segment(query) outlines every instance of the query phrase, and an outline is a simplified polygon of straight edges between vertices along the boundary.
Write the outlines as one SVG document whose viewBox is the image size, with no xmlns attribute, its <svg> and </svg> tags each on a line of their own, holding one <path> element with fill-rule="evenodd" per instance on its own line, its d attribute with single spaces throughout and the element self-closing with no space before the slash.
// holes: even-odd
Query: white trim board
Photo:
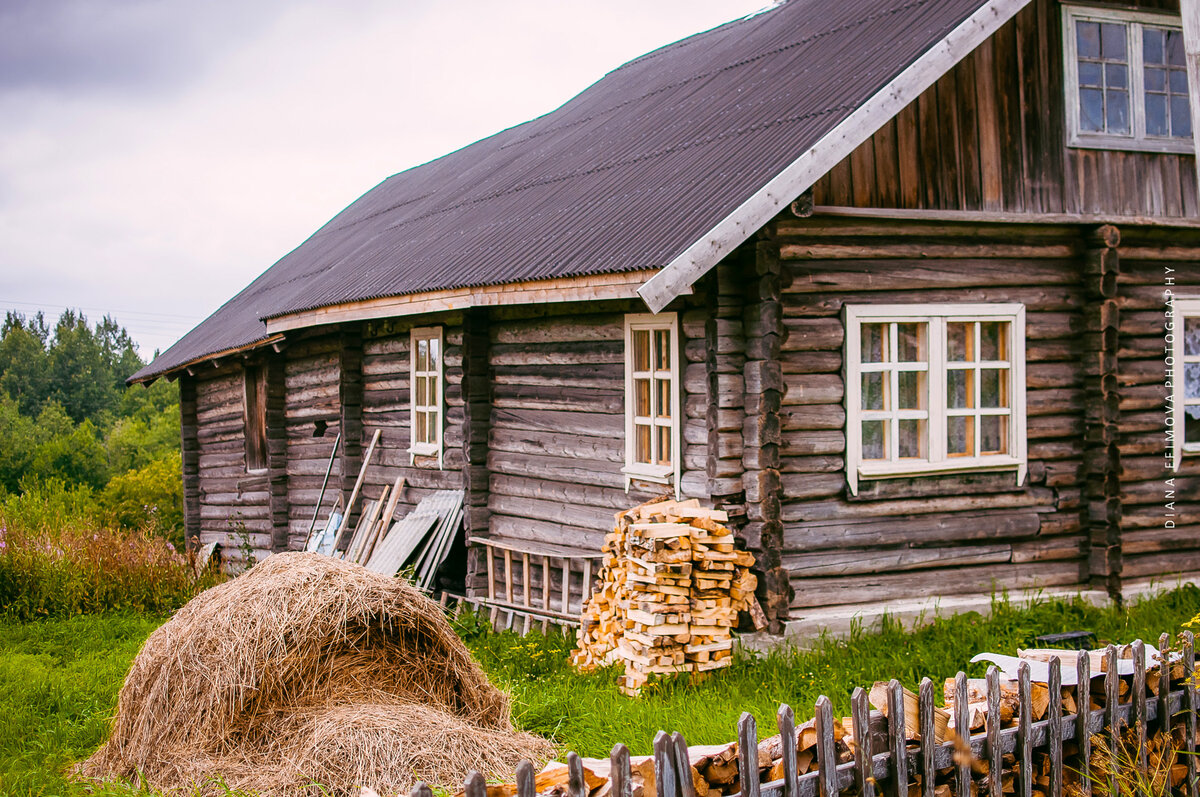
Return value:
<svg viewBox="0 0 1200 797">
<path fill-rule="evenodd" d="M 752 196 L 639 288 L 638 292 L 653 313 L 660 312 L 670 301 L 689 290 L 696 281 L 863 143 L 1026 6 L 1031 0 L 988 0 L 980 8 L 924 53 Z"/>
</svg>

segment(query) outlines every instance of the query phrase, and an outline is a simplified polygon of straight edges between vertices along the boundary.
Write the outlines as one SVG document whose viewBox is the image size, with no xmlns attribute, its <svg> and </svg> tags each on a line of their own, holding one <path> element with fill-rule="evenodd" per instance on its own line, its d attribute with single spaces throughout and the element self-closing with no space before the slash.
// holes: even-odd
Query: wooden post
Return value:
<svg viewBox="0 0 1200 797">
<path fill-rule="evenodd" d="M 676 781 L 675 769 L 673 759 L 673 743 L 670 736 L 666 732 L 659 730 L 656 735 L 654 741 L 654 771 L 658 797 L 679 797 Z M 757 776 L 753 780 L 757 785 Z M 755 755 L 758 750 L 755 746 Z M 744 788 L 742 794 L 746 794 Z"/>
<path fill-rule="evenodd" d="M 1158 728 L 1169 735 L 1172 724 L 1169 705 L 1169 697 L 1171 689 L 1170 636 L 1165 632 L 1160 635 L 1158 648 L 1160 675 L 1157 685 L 1156 698 L 1157 704 Z"/>
<path fill-rule="evenodd" d="M 870 724 L 870 712 L 867 691 L 860 687 L 856 687 L 852 695 L 852 705 L 855 765 L 856 784 L 860 797 L 876 797 L 876 792 L 873 769 L 873 754 Z"/>
<path fill-rule="evenodd" d="M 718 265 L 702 283 L 708 303 L 705 331 L 706 418 L 707 442 L 706 464 L 707 490 L 714 505 L 723 508 L 729 515 L 728 527 L 740 533 L 745 525 L 746 506 L 742 477 L 744 472 L 742 431 L 745 418 L 743 369 L 745 362 L 745 340 L 743 331 L 744 273 L 749 250 L 741 250 Z"/>
<path fill-rule="evenodd" d="M 473 770 L 468 773 L 464 786 L 464 793 L 465 797 L 487 797 L 486 781 L 483 775 L 477 771 Z"/>
<path fill-rule="evenodd" d="M 410 793 L 410 797 L 433 797 L 433 793 L 431 787 L 423 781 L 418 781 L 413 787 Z"/>
<path fill-rule="evenodd" d="M 1050 694 L 1048 710 L 1049 727 L 1048 740 L 1050 760 L 1050 797 L 1062 797 L 1063 761 L 1063 718 L 1061 672 L 1061 660 L 1055 656 L 1049 661 L 1048 690 Z"/>
<path fill-rule="evenodd" d="M 1018 759 L 1020 775 L 1019 779 L 1020 789 L 1018 793 L 1019 797 L 1032 797 L 1034 774 L 1032 731 L 1031 677 L 1028 662 L 1021 660 L 1018 666 Z"/>
<path fill-rule="evenodd" d="M 1078 652 L 1076 660 L 1077 683 L 1076 694 L 1076 741 L 1079 752 L 1081 777 L 1079 787 L 1083 797 L 1090 797 L 1092 790 L 1091 772 L 1090 689 L 1090 659 L 1089 652 L 1085 650 Z"/>
<path fill-rule="evenodd" d="M 1003 754 L 1001 742 L 1000 692 L 999 677 L 999 670 L 993 665 L 988 667 L 986 675 L 987 706 L 986 729 L 987 740 L 988 768 L 987 778 L 990 797 L 1003 797 L 1001 773 L 1003 765 Z"/>
<path fill-rule="evenodd" d="M 921 788 L 923 797 L 933 797 L 936 777 L 936 753 L 939 746 L 935 733 L 933 687 L 932 681 L 926 677 L 920 683 L 918 693 L 918 709 L 922 781 Z"/>
<path fill-rule="evenodd" d="M 743 482 L 746 498 L 748 524 L 744 531 L 762 574 L 759 588 L 771 633 L 779 633 L 788 615 L 791 593 L 789 574 L 783 566 L 782 480 L 780 474 L 780 447 L 782 443 L 781 407 L 785 390 L 780 353 L 786 332 L 783 322 L 781 271 L 778 242 L 765 237 L 756 243 L 753 277 L 747 286 L 747 301 L 744 309 L 743 326 L 746 343 L 746 358 L 744 367 Z"/>
<path fill-rule="evenodd" d="M 488 505 L 490 486 L 490 473 L 487 466 L 488 440 L 491 426 L 492 400 L 492 370 L 490 364 L 490 341 L 488 312 L 486 308 L 471 308 L 465 311 L 463 319 L 462 370 L 462 389 L 464 412 L 462 431 L 464 508 L 463 513 L 466 544 L 473 549 L 473 540 L 487 536 L 490 520 Z M 480 593 L 478 581 L 482 575 L 479 559 L 482 552 L 473 552 L 468 557 L 467 595 Z"/>
<path fill-rule="evenodd" d="M 567 756 L 568 774 L 568 788 L 567 793 L 568 797 L 588 797 L 589 791 L 586 785 L 585 775 L 581 758 L 574 752 L 569 752 Z"/>
<path fill-rule="evenodd" d="M 1105 651 L 1105 694 L 1106 698 L 1105 719 L 1108 735 L 1108 752 L 1110 761 L 1117 761 L 1120 747 L 1120 733 L 1118 709 L 1120 679 L 1118 673 L 1118 660 L 1116 647 L 1110 644 Z M 1117 767 L 1112 765 L 1109 780 L 1110 794 L 1114 797 L 1118 796 Z"/>
<path fill-rule="evenodd" d="M 536 793 L 535 773 L 534 768 L 531 762 L 527 760 L 522 760 L 518 765 L 516 772 L 516 777 L 517 793 L 518 797 L 535 797 Z"/>
<path fill-rule="evenodd" d="M 266 373 L 266 390 L 265 402 L 269 512 L 272 525 L 272 552 L 289 550 L 289 514 L 287 458 L 286 403 L 285 364 L 283 354 L 267 351 L 264 366 Z M 303 545 L 306 540 L 300 539 L 299 545 Z"/>
<path fill-rule="evenodd" d="M 1198 708 L 1194 680 L 1195 667 L 1194 652 L 1194 634 L 1190 631 L 1183 631 L 1183 652 L 1182 653 L 1185 721 L 1184 762 L 1188 768 L 1187 787 L 1189 797 L 1197 797 L 1198 791 L 1197 782 L 1200 778 L 1195 754 L 1196 748 L 1195 744 L 1197 729 L 1196 713 Z"/>
<path fill-rule="evenodd" d="M 1120 500 L 1120 450 L 1118 446 L 1120 411 L 1118 368 L 1119 311 L 1117 290 L 1120 267 L 1118 252 L 1120 233 L 1115 226 L 1103 225 L 1086 233 L 1081 275 L 1089 303 L 1085 310 L 1085 330 L 1082 338 L 1084 350 L 1085 426 L 1084 444 L 1086 515 L 1089 543 L 1089 574 L 1092 585 L 1105 589 L 1115 598 L 1120 596 L 1122 504 Z"/>
<path fill-rule="evenodd" d="M 339 405 L 339 421 L 342 434 L 342 493 L 347 496 L 352 492 L 362 466 L 363 430 L 362 410 L 363 398 L 363 346 L 361 325 L 346 325 L 340 334 Z M 357 520 L 357 509 L 347 501 L 343 528 L 353 528 Z"/>
<path fill-rule="evenodd" d="M 183 373 L 179 379 L 183 495 L 184 499 L 184 515 L 185 545 L 190 551 L 198 548 L 201 529 L 199 473 L 199 462 L 200 448 L 198 438 L 197 395 L 195 377 Z"/>
<path fill-rule="evenodd" d="M 748 712 L 743 712 L 738 722 L 738 766 L 742 797 L 760 797 L 759 769 L 758 768 L 757 731 L 755 718 Z M 660 797 L 672 797 L 672 792 L 664 793 L 660 785 L 658 793 Z M 656 738 L 655 748 L 657 753 L 658 742 Z"/>
<path fill-rule="evenodd" d="M 611 797 L 632 797 L 632 777 L 629 751 L 624 744 L 619 743 L 613 746 L 610 756 Z"/>
<path fill-rule="evenodd" d="M 1147 759 L 1146 753 L 1147 723 L 1146 675 L 1145 660 L 1145 649 L 1143 641 L 1139 639 L 1132 643 L 1133 666 L 1134 670 L 1131 701 L 1130 725 L 1136 734 L 1136 745 L 1137 749 L 1136 758 L 1139 771 L 1144 775 L 1146 771 Z"/>
<path fill-rule="evenodd" d="M 681 733 L 677 731 L 672 734 L 673 756 L 676 776 L 679 787 L 680 797 L 697 797 L 692 776 L 692 770 L 689 759 L 688 747 L 685 739 Z"/>
<path fill-rule="evenodd" d="M 968 680 L 965 672 L 959 671 L 955 678 L 955 692 L 956 698 L 954 704 L 955 733 L 963 743 L 970 745 L 971 735 L 969 723 L 969 707 L 968 700 L 956 696 L 968 694 Z M 972 792 L 971 787 L 971 772 L 970 761 L 965 758 L 957 764 L 956 773 L 957 797 L 970 797 Z"/>
</svg>

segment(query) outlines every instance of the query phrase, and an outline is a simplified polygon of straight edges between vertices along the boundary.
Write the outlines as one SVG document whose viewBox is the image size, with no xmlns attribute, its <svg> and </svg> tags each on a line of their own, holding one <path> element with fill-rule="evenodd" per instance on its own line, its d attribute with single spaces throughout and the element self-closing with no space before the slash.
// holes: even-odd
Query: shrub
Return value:
<svg viewBox="0 0 1200 797">
<path fill-rule="evenodd" d="M 169 540 L 178 545 L 183 544 L 183 499 L 180 452 L 176 451 L 141 468 L 114 476 L 99 495 L 100 506 L 118 523 L 128 528 L 155 527 Z"/>
<path fill-rule="evenodd" d="M 214 579 L 210 574 L 196 581 L 189 560 L 150 527 L 131 530 L 111 527 L 81 513 L 70 518 L 71 507 L 65 503 L 44 512 L 43 518 L 58 518 L 58 522 L 29 523 L 30 518 L 9 510 L 11 500 L 0 507 L 0 615 L 22 620 L 44 617 L 125 610 L 159 613 L 174 610 Z"/>
</svg>

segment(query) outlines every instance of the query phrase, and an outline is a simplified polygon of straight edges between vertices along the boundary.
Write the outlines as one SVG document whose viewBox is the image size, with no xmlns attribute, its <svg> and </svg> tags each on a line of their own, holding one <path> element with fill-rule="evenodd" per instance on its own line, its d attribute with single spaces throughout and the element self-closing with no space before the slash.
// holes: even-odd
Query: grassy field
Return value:
<svg viewBox="0 0 1200 797">
<path fill-rule="evenodd" d="M 998 602 L 990 616 L 968 615 L 940 621 L 911 633 L 893 626 L 840 641 L 824 640 L 808 651 L 786 651 L 759 658 L 743 658 L 702 685 L 688 688 L 682 681 L 658 683 L 642 699 L 628 699 L 616 692 L 614 672 L 577 675 L 565 662 L 571 642 L 561 636 L 521 638 L 513 634 L 489 634 L 467 619 L 459 630 L 491 678 L 512 695 L 514 719 L 519 726 L 554 739 L 562 748 L 602 757 L 619 740 L 629 745 L 635 754 L 648 752 L 657 729 L 682 730 L 692 744 L 732 740 L 737 719 L 743 709 L 756 713 L 763 736 L 772 733 L 774 711 L 780 702 L 790 702 L 800 718 L 808 717 L 819 694 L 829 694 L 838 711 L 848 711 L 850 690 L 878 679 L 898 677 L 912 687 L 925 675 L 937 679 L 951 676 L 977 652 L 987 649 L 1010 653 L 1042 633 L 1081 629 L 1094 630 L 1102 639 L 1124 643 L 1138 637 L 1155 640 L 1161 631 L 1175 632 L 1200 610 L 1200 589 L 1184 588 L 1121 610 L 1058 602 L 1019 607 Z M 100 789 L 71 782 L 63 772 L 101 744 L 126 669 L 146 636 L 165 619 L 159 615 L 115 614 L 21 623 L 0 621 L 0 793 L 7 795 L 129 794 L 131 790 L 117 787 Z M 981 676 L 978 665 L 968 672 Z"/>
</svg>

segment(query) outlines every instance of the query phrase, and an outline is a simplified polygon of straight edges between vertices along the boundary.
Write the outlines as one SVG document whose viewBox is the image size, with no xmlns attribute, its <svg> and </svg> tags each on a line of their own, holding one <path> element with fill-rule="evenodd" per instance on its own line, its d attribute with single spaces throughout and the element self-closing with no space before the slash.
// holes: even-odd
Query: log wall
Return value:
<svg viewBox="0 0 1200 797">
<path fill-rule="evenodd" d="M 286 441 L 288 486 L 289 549 L 300 549 L 303 545 L 313 520 L 316 504 L 335 441 L 341 430 L 341 411 L 339 389 L 341 366 L 341 341 L 337 335 L 326 332 L 300 336 L 284 351 L 284 433 Z M 343 479 L 342 456 L 339 450 L 321 507 L 318 525 L 324 521 L 332 508 Z"/>
<path fill-rule="evenodd" d="M 1080 585 L 1087 582 L 1086 537 L 1082 520 L 1083 380 L 1081 341 L 1086 300 L 1080 285 L 1081 245 L 1078 231 L 1065 227 L 947 225 L 833 221 L 818 218 L 778 223 L 776 242 L 784 267 L 782 368 L 784 384 L 780 464 L 782 486 L 783 562 L 791 576 L 793 617 L 822 606 L 875 603 L 1037 586 Z M 862 481 L 858 497 L 849 497 L 846 486 L 842 308 L 847 303 L 1020 302 L 1027 310 L 1027 396 L 1029 475 L 1018 489 L 1013 472 Z"/>
<path fill-rule="evenodd" d="M 1067 147 L 1063 74 L 1061 5 L 1051 0 L 1036 0 L 814 185 L 814 204 L 854 207 L 1196 217 L 1197 188 L 1194 158 L 1191 154 L 1162 154 Z M 1143 1 L 1121 4 L 1179 12 L 1178 0 Z"/>
</svg>

